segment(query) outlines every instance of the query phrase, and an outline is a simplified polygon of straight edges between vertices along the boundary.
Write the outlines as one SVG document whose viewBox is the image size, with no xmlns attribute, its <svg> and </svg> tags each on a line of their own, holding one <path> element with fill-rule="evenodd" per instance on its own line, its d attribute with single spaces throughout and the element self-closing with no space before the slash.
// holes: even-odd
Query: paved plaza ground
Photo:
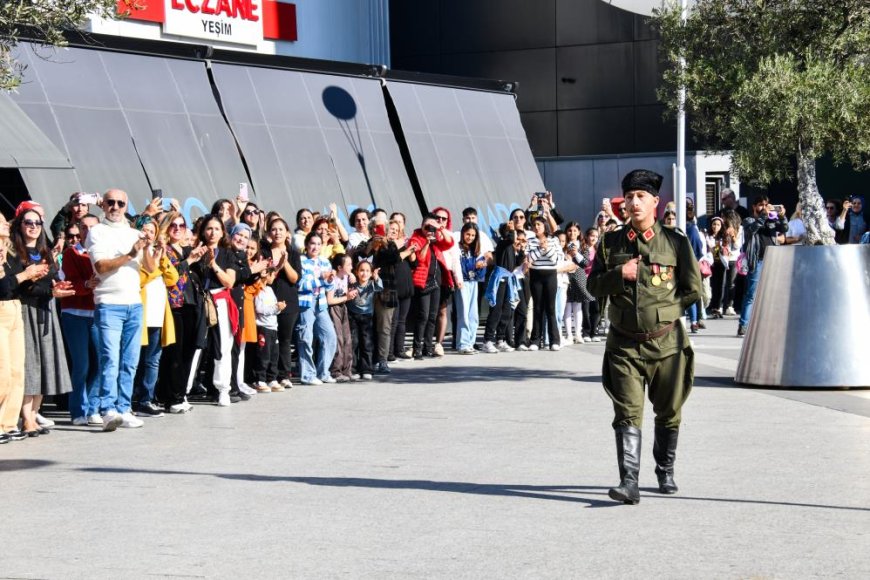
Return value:
<svg viewBox="0 0 870 580">
<path fill-rule="evenodd" d="M 261 395 L 227 409 L 201 404 L 189 415 L 147 419 L 144 429 L 103 433 L 92 428 L 74 428 L 62 417 L 51 435 L 0 447 L 0 481 L 4 519 L 0 552 L 0 578 L 507 578 L 870 578 L 870 391 L 773 391 L 739 388 L 731 382 L 740 348 L 735 320 L 713 321 L 696 339 L 697 383 L 684 411 L 676 473 L 680 494 L 665 497 L 656 493 L 652 456 L 652 416 L 647 414 L 641 475 L 642 501 L 635 507 L 609 501 L 607 489 L 618 482 L 609 400 L 599 385 L 603 343 L 572 346 L 557 352 L 461 356 L 394 365 L 394 374 L 381 382 L 294 388 L 290 392 Z"/>
</svg>

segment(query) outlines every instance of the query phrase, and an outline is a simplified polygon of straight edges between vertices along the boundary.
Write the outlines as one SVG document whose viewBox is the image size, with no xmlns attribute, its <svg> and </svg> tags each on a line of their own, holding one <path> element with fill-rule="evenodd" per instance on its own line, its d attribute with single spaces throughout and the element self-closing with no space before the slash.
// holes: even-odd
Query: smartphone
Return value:
<svg viewBox="0 0 870 580">
<path fill-rule="evenodd" d="M 547 193 L 545 192 L 535 192 L 535 195 L 539 198 L 545 198 L 547 195 Z"/>
<path fill-rule="evenodd" d="M 78 202 L 88 204 L 98 204 L 100 198 L 99 194 L 95 193 L 81 193 L 78 197 Z"/>
<path fill-rule="evenodd" d="M 248 184 L 246 183 L 239 183 L 239 199 L 246 202 L 249 201 L 249 197 Z"/>
<path fill-rule="evenodd" d="M 384 224 L 377 224 L 374 228 L 374 234 L 378 236 L 385 237 L 386 235 L 386 229 Z"/>
<path fill-rule="evenodd" d="M 152 189 L 152 199 L 156 199 L 161 198 L 163 197 L 163 193 L 162 189 Z"/>
</svg>

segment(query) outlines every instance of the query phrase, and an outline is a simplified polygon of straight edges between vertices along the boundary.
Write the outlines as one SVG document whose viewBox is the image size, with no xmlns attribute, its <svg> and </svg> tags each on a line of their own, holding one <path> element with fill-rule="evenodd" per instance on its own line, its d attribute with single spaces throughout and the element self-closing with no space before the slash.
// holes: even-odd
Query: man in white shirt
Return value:
<svg viewBox="0 0 870 580">
<path fill-rule="evenodd" d="M 150 252 L 141 252 L 146 243 L 138 231 L 130 227 L 125 217 L 128 200 L 126 192 L 110 188 L 103 197 L 101 207 L 105 215 L 99 224 L 90 229 L 86 243 L 88 253 L 99 281 L 94 291 L 94 323 L 99 333 L 98 353 L 101 372 L 99 390 L 100 412 L 103 416 L 103 431 L 113 431 L 120 426 L 130 428 L 141 427 L 144 423 L 130 412 L 134 378 L 138 367 L 142 329 L 142 309 L 139 272 L 140 266 L 149 273 L 156 266 Z"/>
</svg>

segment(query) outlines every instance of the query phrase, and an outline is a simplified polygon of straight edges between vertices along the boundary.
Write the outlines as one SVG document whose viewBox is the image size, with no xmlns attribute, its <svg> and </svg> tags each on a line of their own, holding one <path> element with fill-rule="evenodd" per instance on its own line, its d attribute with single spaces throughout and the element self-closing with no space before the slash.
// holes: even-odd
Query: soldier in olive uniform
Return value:
<svg viewBox="0 0 870 580">
<path fill-rule="evenodd" d="M 660 491 L 669 495 L 678 491 L 673 476 L 681 408 L 688 396 L 693 382 L 694 356 L 685 328 L 679 320 L 687 307 L 700 299 L 702 290 L 700 271 L 688 239 L 678 230 L 662 226 L 656 219 L 662 176 L 648 170 L 634 170 L 623 179 L 622 186 L 630 220 L 622 229 L 605 234 L 599 245 L 587 287 L 595 297 L 608 297 L 610 326 L 603 363 L 603 385 L 613 402 L 615 417 L 612 424 L 615 430 L 621 484 L 608 492 L 612 499 L 631 504 L 639 503 L 638 479 L 645 386 L 655 413 L 655 442 L 653 452 Z"/>
</svg>

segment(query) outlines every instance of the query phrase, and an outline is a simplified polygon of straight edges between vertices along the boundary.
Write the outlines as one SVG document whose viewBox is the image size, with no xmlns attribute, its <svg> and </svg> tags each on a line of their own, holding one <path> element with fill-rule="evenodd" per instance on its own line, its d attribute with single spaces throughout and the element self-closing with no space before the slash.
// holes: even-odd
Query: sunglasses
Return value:
<svg viewBox="0 0 870 580">
<path fill-rule="evenodd" d="M 77 234 L 67 233 L 65 237 L 69 239 L 74 239 L 78 238 L 79 239 L 81 238 L 81 234 Z"/>
<path fill-rule="evenodd" d="M 186 229 L 186 224 L 184 223 L 171 223 L 169 227 L 171 228 L 169 229 Z"/>
<path fill-rule="evenodd" d="M 122 200 L 111 199 L 107 198 L 108 199 L 104 199 L 104 203 L 106 203 L 109 207 L 113 207 L 117 206 L 119 208 L 123 208 L 126 206 L 127 202 Z"/>
<path fill-rule="evenodd" d="M 44 222 L 42 221 L 38 221 L 26 219 L 21 222 L 23 223 L 25 227 L 42 227 Z"/>
<path fill-rule="evenodd" d="M 246 210 L 244 213 L 244 215 L 256 215 L 259 213 L 258 210 Z"/>
<path fill-rule="evenodd" d="M 440 216 L 440 215 L 435 218 L 440 222 L 445 222 L 449 219 L 448 218 L 447 216 Z"/>
</svg>

